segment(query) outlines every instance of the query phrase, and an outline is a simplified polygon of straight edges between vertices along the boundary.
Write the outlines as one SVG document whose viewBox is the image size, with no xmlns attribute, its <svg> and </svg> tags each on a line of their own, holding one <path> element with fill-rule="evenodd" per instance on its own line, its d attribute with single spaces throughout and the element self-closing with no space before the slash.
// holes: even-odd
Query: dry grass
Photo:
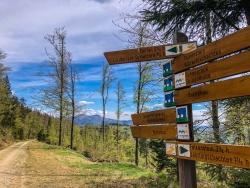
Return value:
<svg viewBox="0 0 250 188">
<path fill-rule="evenodd" d="M 54 146 L 50 146 L 45 144 L 34 141 L 31 141 L 28 147 L 28 157 L 25 164 L 26 174 L 25 173 L 24 183 L 25 187 L 166 187 L 166 182 L 162 182 L 163 177 L 158 177 L 153 173 L 147 170 L 139 168 L 129 164 L 95 163 L 84 159 L 82 155 L 72 151 Z"/>
</svg>

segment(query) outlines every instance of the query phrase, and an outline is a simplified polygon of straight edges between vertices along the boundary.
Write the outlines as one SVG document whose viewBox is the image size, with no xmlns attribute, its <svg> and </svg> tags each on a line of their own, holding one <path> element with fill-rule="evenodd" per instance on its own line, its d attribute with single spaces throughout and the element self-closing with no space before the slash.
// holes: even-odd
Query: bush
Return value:
<svg viewBox="0 0 250 188">
<path fill-rule="evenodd" d="M 48 134 L 45 134 L 43 129 L 42 129 L 38 132 L 37 137 L 38 141 L 46 141 L 47 135 Z"/>
</svg>

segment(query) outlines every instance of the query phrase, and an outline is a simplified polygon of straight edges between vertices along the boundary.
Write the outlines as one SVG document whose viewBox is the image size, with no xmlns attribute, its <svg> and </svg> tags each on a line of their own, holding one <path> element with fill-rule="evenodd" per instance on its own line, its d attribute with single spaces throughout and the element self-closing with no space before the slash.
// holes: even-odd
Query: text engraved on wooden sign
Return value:
<svg viewBox="0 0 250 188">
<path fill-rule="evenodd" d="M 130 49 L 118 51 L 105 52 L 104 55 L 106 58 L 109 64 L 113 65 L 114 64 L 119 64 L 137 62 L 150 61 L 154 60 L 158 60 L 176 57 L 178 55 L 182 53 L 194 51 L 197 47 L 196 42 L 191 42 L 189 43 L 184 44 L 164 45 L 157 46 L 143 47 L 134 49 Z"/>
<path fill-rule="evenodd" d="M 193 142 L 189 143 L 185 142 L 178 142 L 177 145 L 178 148 L 178 152 L 177 157 L 186 159 L 199 161 L 214 164 L 220 164 L 222 165 L 238 167 L 250 169 L 250 146 L 231 145 L 225 144 L 221 144 L 201 143 L 197 143 Z"/>
<path fill-rule="evenodd" d="M 175 91 L 175 101 L 177 105 L 181 105 L 195 103 L 214 100 L 224 99 L 250 95 L 250 76 L 243 76 L 245 77 L 241 77 L 223 81 L 217 82 L 196 87 L 178 90 Z"/>
<path fill-rule="evenodd" d="M 183 72 L 179 73 L 175 75 L 175 88 L 179 88 L 187 86 L 191 86 L 191 85 L 209 81 L 226 77 L 250 71 L 250 51 L 246 51 L 237 55 L 231 56 L 231 57 L 216 61 L 217 62 L 212 62 L 202 66 Z M 182 75 L 182 83 L 186 83 L 184 84 L 179 84 L 180 76 L 178 75 Z"/>
<path fill-rule="evenodd" d="M 173 123 L 177 122 L 176 121 L 176 114 L 175 109 L 163 109 L 165 110 L 160 110 L 148 112 L 144 112 L 139 114 L 132 114 L 132 120 L 134 125 L 139 125 L 156 124 Z"/>
<path fill-rule="evenodd" d="M 131 126 L 131 131 L 134 138 L 139 138 L 156 139 L 161 139 L 172 140 L 176 140 L 177 133 L 176 124 L 168 124 L 166 125 L 154 125 L 136 126 Z"/>
<path fill-rule="evenodd" d="M 250 47 L 250 26 L 247 27 L 221 39 L 211 43 L 205 46 L 203 46 L 187 54 L 183 54 L 179 56 L 174 59 L 173 68 L 173 72 L 176 73 L 184 70 L 201 64 L 232 53 L 240 50 L 243 49 Z"/>
</svg>

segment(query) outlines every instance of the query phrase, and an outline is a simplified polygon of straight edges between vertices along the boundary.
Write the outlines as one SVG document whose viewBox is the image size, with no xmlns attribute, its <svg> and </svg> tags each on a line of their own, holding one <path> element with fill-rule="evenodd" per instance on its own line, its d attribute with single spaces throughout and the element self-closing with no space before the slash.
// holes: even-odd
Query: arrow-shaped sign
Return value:
<svg viewBox="0 0 250 188">
<path fill-rule="evenodd" d="M 178 144 L 178 155 L 182 157 L 190 157 L 190 145 L 188 144 Z"/>
<path fill-rule="evenodd" d="M 183 154 L 189 151 L 190 150 L 188 150 L 185 148 L 181 146 L 180 147 L 180 154 Z"/>
<path fill-rule="evenodd" d="M 177 46 L 174 47 L 167 50 L 168 52 L 177 53 L 178 51 Z"/>
<path fill-rule="evenodd" d="M 222 144 L 208 143 L 186 142 L 167 142 L 166 145 L 166 154 L 169 156 L 178 157 L 176 158 L 183 159 L 192 160 L 204 162 L 211 164 L 218 164 L 223 165 L 243 168 L 250 169 L 250 146 Z M 177 146 L 177 154 L 175 154 L 175 149 L 174 151 L 176 144 Z"/>
<path fill-rule="evenodd" d="M 156 46 L 144 47 L 132 49 L 122 50 L 118 51 L 106 52 L 104 54 L 109 64 L 120 64 L 127 63 L 140 62 L 156 60 L 167 59 L 173 58 L 177 56 L 182 53 L 184 53 L 187 51 L 195 50 L 196 48 L 196 42 L 187 42 L 189 43 L 179 44 L 164 45 Z"/>
</svg>

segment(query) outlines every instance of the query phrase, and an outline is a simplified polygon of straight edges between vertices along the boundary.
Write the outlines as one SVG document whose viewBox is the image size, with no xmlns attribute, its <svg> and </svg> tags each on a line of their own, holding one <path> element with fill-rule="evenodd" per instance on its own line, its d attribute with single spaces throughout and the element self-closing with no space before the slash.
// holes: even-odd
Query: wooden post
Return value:
<svg viewBox="0 0 250 188">
<path fill-rule="evenodd" d="M 195 188 L 197 187 L 196 172 L 196 162 L 191 160 L 177 159 L 178 161 L 179 182 L 181 188 Z M 192 104 L 191 104 L 187 106 L 188 108 L 188 116 L 189 120 L 190 140 L 188 141 L 194 141 L 193 130 Z"/>
<path fill-rule="evenodd" d="M 179 176 L 178 175 L 179 183 L 181 188 L 197 188 L 196 171 L 196 162 L 191 160 L 177 159 L 178 170 Z M 193 121 L 192 108 L 192 104 L 188 105 L 187 104 L 188 110 L 189 127 L 190 133 L 190 140 L 188 141 L 194 141 L 193 130 Z M 174 37 L 175 42 L 174 40 L 173 42 L 175 43 L 176 42 L 188 42 L 188 37 L 185 37 L 186 35 L 182 33 L 178 33 L 178 31 Z"/>
</svg>

